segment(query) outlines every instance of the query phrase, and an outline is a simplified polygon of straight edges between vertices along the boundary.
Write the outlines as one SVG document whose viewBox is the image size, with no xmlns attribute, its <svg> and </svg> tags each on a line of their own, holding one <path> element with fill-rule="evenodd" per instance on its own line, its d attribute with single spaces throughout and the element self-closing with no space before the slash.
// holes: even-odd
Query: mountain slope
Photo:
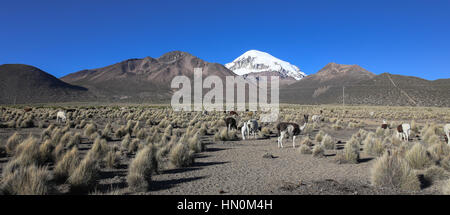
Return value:
<svg viewBox="0 0 450 215">
<path fill-rule="evenodd" d="M 89 99 L 93 98 L 85 88 L 68 84 L 45 72 L 35 67 L 21 64 L 4 64 L 0 66 L 0 104 L 40 103 L 57 102 L 80 101 L 84 99 Z"/>
<path fill-rule="evenodd" d="M 348 65 L 333 63 L 329 63 L 315 74 L 306 77 L 291 86 L 293 88 L 301 87 L 304 88 L 313 88 L 327 86 L 340 86 L 352 84 L 364 80 L 368 80 L 376 75 L 357 65 Z"/>
<path fill-rule="evenodd" d="M 165 54 L 158 58 L 147 57 L 142 59 L 132 59 L 101 68 L 89 70 L 85 70 L 71 74 L 61 78 L 63 80 L 69 83 L 86 87 L 98 97 L 108 101 L 117 101 L 117 100 L 134 102 L 141 101 L 161 102 L 170 100 L 173 91 L 170 87 L 172 79 L 176 76 L 182 75 L 186 76 L 192 80 L 194 68 L 200 67 L 203 68 L 203 76 L 215 75 L 223 79 L 227 76 L 234 76 L 236 75 L 222 65 L 215 63 L 209 63 L 198 58 L 188 53 L 179 51 L 174 51 Z"/>
<path fill-rule="evenodd" d="M 281 81 L 290 81 L 289 83 L 295 82 L 296 80 L 300 80 L 306 76 L 298 67 L 287 62 L 279 59 L 267 53 L 255 50 L 251 50 L 246 52 L 234 60 L 233 62 L 225 64 L 225 68 L 226 67 L 231 70 L 238 75 L 245 76 L 252 75 L 257 77 L 260 76 L 270 76 L 274 75 L 279 76 Z"/>
<path fill-rule="evenodd" d="M 382 105 L 397 106 L 450 106 L 450 79 L 444 79 L 432 81 L 410 76 L 394 75 L 386 73 L 376 75 L 356 65 L 343 65 L 330 63 L 317 73 L 309 76 L 296 83 L 289 86 L 285 87 L 280 90 L 280 102 L 306 104 L 342 104 L 343 100 L 343 87 L 345 87 L 345 104 L 351 104 Z"/>
</svg>

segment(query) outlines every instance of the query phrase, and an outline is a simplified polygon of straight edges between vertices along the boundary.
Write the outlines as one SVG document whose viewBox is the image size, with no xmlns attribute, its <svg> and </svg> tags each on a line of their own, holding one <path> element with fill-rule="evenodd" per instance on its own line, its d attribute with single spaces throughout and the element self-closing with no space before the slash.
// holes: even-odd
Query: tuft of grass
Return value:
<svg viewBox="0 0 450 215">
<path fill-rule="evenodd" d="M 44 167 L 39 167 L 35 165 L 31 165 L 27 166 L 23 166 L 19 167 L 13 171 L 8 174 L 4 175 L 1 186 L 1 190 L 3 190 L 4 194 L 15 195 L 44 195 L 49 193 L 50 187 L 50 183 L 51 175 L 49 171 Z"/>
<path fill-rule="evenodd" d="M 40 153 L 40 149 L 39 151 L 40 146 L 38 141 L 35 137 L 30 136 L 26 139 L 16 147 L 16 151 L 15 156 L 22 165 L 24 165 L 39 164 L 41 160 Z"/>
<path fill-rule="evenodd" d="M 271 131 L 268 127 L 264 127 L 260 130 L 262 131 L 260 132 L 262 137 L 265 138 L 266 138 L 270 137 L 271 133 Z"/>
<path fill-rule="evenodd" d="M 300 145 L 313 146 L 313 143 L 311 139 L 307 136 L 301 139 L 303 140 L 300 141 Z"/>
<path fill-rule="evenodd" d="M 321 144 L 317 144 L 313 147 L 312 154 L 315 157 L 322 157 L 324 156 L 324 152 L 325 152 L 324 148 Z"/>
<path fill-rule="evenodd" d="M 11 155 L 14 154 L 16 148 L 20 143 L 22 140 L 21 136 L 16 132 L 10 137 L 9 137 L 6 143 L 6 152 Z"/>
<path fill-rule="evenodd" d="M 412 168 L 417 169 L 423 169 L 432 164 L 432 162 L 426 151 L 425 147 L 420 144 L 415 144 L 412 148 L 407 151 L 405 155 L 405 159 Z"/>
<path fill-rule="evenodd" d="M 60 159 L 63 155 L 65 151 L 64 146 L 65 145 L 59 144 L 54 148 L 53 152 L 53 156 L 56 161 L 60 160 Z"/>
<path fill-rule="evenodd" d="M 444 180 L 449 178 L 449 174 L 444 168 L 436 166 L 432 166 L 432 167 L 427 168 L 424 173 L 424 179 L 428 182 L 433 183 L 438 180 Z"/>
<path fill-rule="evenodd" d="M 194 151 L 190 150 L 188 146 L 184 144 L 181 143 L 177 143 L 172 149 L 169 154 L 169 158 L 171 163 L 177 168 L 190 166 L 194 161 Z"/>
<path fill-rule="evenodd" d="M 338 152 L 337 157 L 337 161 L 338 159 L 339 163 L 354 163 L 352 164 L 358 163 L 359 157 L 360 157 L 359 153 L 360 149 L 359 148 L 359 144 L 355 141 L 351 141 L 350 139 L 345 145 L 343 150 Z"/>
<path fill-rule="evenodd" d="M 6 147 L 1 145 L 0 146 L 0 158 L 6 157 L 7 156 Z"/>
<path fill-rule="evenodd" d="M 439 143 L 437 144 L 432 144 L 432 145 L 428 147 L 427 151 L 429 152 L 431 157 L 433 161 L 438 162 L 439 162 L 446 157 L 450 155 L 450 147 L 448 144 L 444 143 Z"/>
<path fill-rule="evenodd" d="M 157 170 L 157 162 L 155 154 L 155 149 L 152 145 L 148 145 L 139 151 L 136 156 L 132 161 L 130 165 L 127 177 L 127 182 L 130 190 L 136 192 L 143 192 L 147 190 L 150 182 L 152 173 Z"/>
<path fill-rule="evenodd" d="M 138 149 L 141 144 L 140 145 L 141 141 L 138 139 L 133 139 L 128 146 L 128 153 L 135 153 Z"/>
<path fill-rule="evenodd" d="M 450 172 L 450 155 L 447 156 L 440 161 L 440 166 L 443 167 L 446 171 Z"/>
<path fill-rule="evenodd" d="M 99 174 L 99 166 L 95 157 L 92 156 L 88 153 L 84 159 L 80 163 L 70 175 L 67 181 L 70 185 L 71 192 L 77 193 L 82 192 L 87 192 L 91 189 L 96 185 Z"/>
<path fill-rule="evenodd" d="M 54 145 L 53 145 L 51 140 L 46 140 L 45 142 L 40 145 L 39 149 L 40 157 L 40 161 L 43 163 L 54 160 L 53 159 L 53 155 Z"/>
<path fill-rule="evenodd" d="M 321 129 L 316 135 L 315 137 L 315 141 L 318 143 L 322 142 L 324 135 L 325 137 L 325 131 L 324 133 Z"/>
<path fill-rule="evenodd" d="M 216 133 L 214 137 L 215 140 L 228 141 L 232 141 L 237 140 L 239 139 L 237 135 L 237 131 L 235 130 L 231 130 L 227 131 L 227 128 L 222 128 L 219 133 Z"/>
<path fill-rule="evenodd" d="M 120 128 L 116 130 L 115 135 L 116 138 L 121 138 L 128 134 L 127 130 L 126 130 L 125 126 L 121 126 Z"/>
<path fill-rule="evenodd" d="M 442 193 L 446 195 L 450 195 L 450 179 L 448 180 L 444 183 L 444 184 L 442 188 Z"/>
<path fill-rule="evenodd" d="M 97 131 L 97 128 L 94 124 L 90 123 L 88 124 L 87 124 L 84 131 L 84 135 L 87 137 L 89 137 Z"/>
<path fill-rule="evenodd" d="M 54 171 L 54 176 L 57 181 L 63 181 L 67 179 L 74 171 L 79 164 L 80 162 L 79 153 L 77 148 L 73 147 L 72 149 L 65 154 L 64 155 L 56 164 Z"/>
<path fill-rule="evenodd" d="M 380 127 L 377 128 L 375 133 L 377 137 L 385 137 L 386 135 L 386 131 L 389 129 L 384 129 Z"/>
<path fill-rule="evenodd" d="M 387 187 L 404 190 L 411 191 L 416 191 L 420 190 L 420 183 L 413 169 L 409 165 L 407 161 L 400 157 L 395 152 L 392 156 L 386 153 L 382 156 L 377 158 L 371 170 L 371 183 L 375 186 L 383 187 Z"/>
<path fill-rule="evenodd" d="M 147 135 L 144 129 L 138 129 L 137 134 L 136 132 L 136 136 L 137 138 L 142 140 L 146 138 L 147 136 Z"/>
<path fill-rule="evenodd" d="M 197 153 L 201 152 L 205 149 L 205 145 L 202 142 L 199 137 L 199 133 L 197 133 L 192 137 L 187 140 L 190 149 Z"/>
<path fill-rule="evenodd" d="M 126 150 L 128 150 L 128 148 L 131 142 L 131 136 L 128 134 L 127 133 L 121 142 L 121 149 L 125 151 Z"/>
<path fill-rule="evenodd" d="M 377 156 L 377 157 L 383 155 L 384 151 L 385 151 L 385 147 L 382 140 L 379 138 L 375 137 L 375 134 L 373 133 L 369 133 L 366 137 L 363 142 L 363 149 L 368 155 Z"/>
<path fill-rule="evenodd" d="M 59 142 L 59 144 L 68 145 L 73 134 L 70 132 L 65 132 L 62 136 Z"/>
<path fill-rule="evenodd" d="M 336 149 L 336 144 L 331 137 L 327 133 L 323 138 L 321 143 L 324 147 L 324 148 L 328 150 L 332 150 Z"/>
<path fill-rule="evenodd" d="M 312 151 L 308 145 L 304 144 L 302 144 L 299 148 L 300 153 L 303 154 L 312 154 Z"/>
<path fill-rule="evenodd" d="M 80 144 L 81 144 L 81 134 L 79 133 L 75 133 L 74 135 L 70 137 L 69 141 L 66 143 L 66 147 L 70 148 L 74 146 L 76 146 Z"/>
<path fill-rule="evenodd" d="M 112 150 L 109 150 L 104 159 L 105 163 L 106 163 L 106 167 L 110 169 L 117 168 L 119 166 L 120 162 L 120 154 L 117 154 L 120 152 L 116 152 Z"/>
</svg>

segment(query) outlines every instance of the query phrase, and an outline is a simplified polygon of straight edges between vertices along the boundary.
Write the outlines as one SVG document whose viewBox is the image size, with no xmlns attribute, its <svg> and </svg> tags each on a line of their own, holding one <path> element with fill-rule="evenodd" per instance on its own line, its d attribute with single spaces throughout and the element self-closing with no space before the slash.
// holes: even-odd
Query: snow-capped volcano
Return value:
<svg viewBox="0 0 450 215">
<path fill-rule="evenodd" d="M 277 73 L 281 79 L 286 79 L 292 78 L 296 80 L 300 80 L 307 75 L 301 71 L 297 66 L 293 65 L 288 62 L 281 60 L 267 53 L 255 50 L 249 50 L 234 60 L 233 62 L 225 64 L 225 68 L 226 67 L 231 70 L 238 75 L 244 76 L 252 73 L 252 75 L 259 75 L 256 73 L 267 74 L 272 74 Z"/>
</svg>

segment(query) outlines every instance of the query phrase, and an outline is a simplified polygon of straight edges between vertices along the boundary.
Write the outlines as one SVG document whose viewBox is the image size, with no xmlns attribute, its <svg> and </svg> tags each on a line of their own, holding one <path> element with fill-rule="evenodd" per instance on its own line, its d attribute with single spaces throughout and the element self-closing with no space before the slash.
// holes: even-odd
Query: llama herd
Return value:
<svg viewBox="0 0 450 215">
<path fill-rule="evenodd" d="M 299 126 L 298 124 L 290 122 L 280 122 L 276 125 L 278 136 L 278 147 L 283 149 L 283 140 L 287 135 L 292 138 L 293 144 L 293 148 L 295 148 L 295 140 L 298 135 L 300 135 L 308 123 L 309 115 L 304 115 L 305 122 L 303 126 Z M 261 127 L 258 125 L 258 121 L 255 119 L 251 119 L 244 122 L 241 128 L 242 139 L 244 140 L 248 139 L 250 135 L 253 135 L 254 139 L 256 139 L 257 132 L 261 131 Z M 411 129 L 411 125 L 407 123 L 404 123 L 397 126 L 396 130 L 398 138 L 407 142 L 410 140 Z M 233 111 L 229 111 L 228 116 L 224 120 L 227 128 L 227 132 L 232 129 L 238 129 L 236 120 L 239 116 L 237 112 Z M 446 124 L 443 129 L 445 141 L 450 145 L 450 124 Z M 56 121 L 59 123 L 66 121 L 66 113 L 63 111 L 58 111 L 56 117 Z M 322 115 L 313 115 L 311 118 L 312 122 L 319 122 L 324 120 Z M 390 128 L 385 119 L 380 127 L 384 129 Z M 253 114 L 247 114 L 252 117 L 254 112 L 249 112 Z M 203 112 L 203 114 L 207 114 L 207 112 Z"/>
<path fill-rule="evenodd" d="M 404 123 L 397 126 L 396 131 L 397 137 L 402 140 L 407 142 L 410 140 L 411 130 L 411 125 L 407 123 Z M 445 124 L 443 128 L 444 134 L 444 138 L 446 143 L 447 142 L 450 146 L 450 124 Z M 386 129 L 388 128 L 388 125 L 385 119 L 383 122 L 381 126 L 381 128 Z"/>
<path fill-rule="evenodd" d="M 283 149 L 283 140 L 287 135 L 293 139 L 293 148 L 295 148 L 295 141 L 296 137 L 302 133 L 308 123 L 309 115 L 304 115 L 304 120 L 305 120 L 304 124 L 300 127 L 297 123 L 287 122 L 280 122 L 276 125 L 278 136 L 278 147 Z M 257 132 L 261 130 L 261 126 L 258 125 L 258 121 L 255 119 L 251 119 L 244 122 L 241 128 L 242 139 L 244 140 L 248 139 L 250 135 L 253 135 L 254 139 L 256 139 Z M 233 128 L 237 130 L 236 118 L 235 117 L 239 115 L 232 110 L 229 114 L 230 116 L 225 118 L 224 120 L 227 128 L 227 132 Z M 319 120 L 321 116 L 317 115 L 314 115 L 314 120 Z"/>
<path fill-rule="evenodd" d="M 309 121 L 309 115 L 304 115 L 304 123 L 301 127 L 299 124 L 291 122 L 281 122 L 277 123 L 276 127 L 278 136 L 277 142 L 278 144 L 278 148 L 283 148 L 283 140 L 287 136 L 292 137 L 293 147 L 295 149 L 295 141 L 296 137 L 302 133 L 306 126 Z M 260 125 L 259 127 L 256 119 L 251 119 L 247 121 L 244 121 L 239 129 L 241 129 L 242 139 L 247 140 L 251 134 L 256 140 L 256 135 L 258 131 L 262 131 Z M 408 123 L 402 123 L 396 127 L 396 136 L 401 140 L 408 142 L 411 137 L 411 125 Z M 230 129 L 234 129 L 238 130 L 236 119 L 240 116 L 234 111 L 229 111 L 228 116 L 224 119 L 228 132 Z M 444 138 L 447 143 L 450 144 L 450 124 L 446 124 L 443 129 L 445 134 Z M 315 123 L 323 121 L 322 110 L 320 115 L 312 115 L 311 122 Z M 383 129 L 388 129 L 389 127 L 388 123 L 384 119 L 380 127 Z"/>
</svg>

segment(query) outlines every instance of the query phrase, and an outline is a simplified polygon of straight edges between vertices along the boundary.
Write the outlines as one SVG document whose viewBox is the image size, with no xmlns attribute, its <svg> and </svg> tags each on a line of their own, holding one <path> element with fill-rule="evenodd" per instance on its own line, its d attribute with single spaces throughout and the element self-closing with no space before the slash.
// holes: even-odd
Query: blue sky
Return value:
<svg viewBox="0 0 450 215">
<path fill-rule="evenodd" d="M 33 1 L 25 1 L 21 0 L 9 1 L 2 0 L 0 8 L 0 64 L 9 63 L 21 63 L 36 66 L 58 77 L 84 69 L 98 68 L 131 58 L 158 57 L 169 51 L 178 50 L 186 51 L 209 62 L 228 63 L 249 49 L 255 49 L 267 52 L 274 56 L 298 66 L 307 74 L 313 74 L 330 62 L 345 64 L 357 64 L 377 74 L 388 73 L 417 76 L 431 80 L 442 78 L 450 78 L 448 63 L 450 59 L 450 1 L 446 0 L 373 1 L 369 0 L 352 1 L 344 0 L 282 1 L 189 0 L 181 1 L 160 0 L 142 1 L 119 1 L 115 0 L 101 1 L 51 1 L 47 0 Z"/>
</svg>

